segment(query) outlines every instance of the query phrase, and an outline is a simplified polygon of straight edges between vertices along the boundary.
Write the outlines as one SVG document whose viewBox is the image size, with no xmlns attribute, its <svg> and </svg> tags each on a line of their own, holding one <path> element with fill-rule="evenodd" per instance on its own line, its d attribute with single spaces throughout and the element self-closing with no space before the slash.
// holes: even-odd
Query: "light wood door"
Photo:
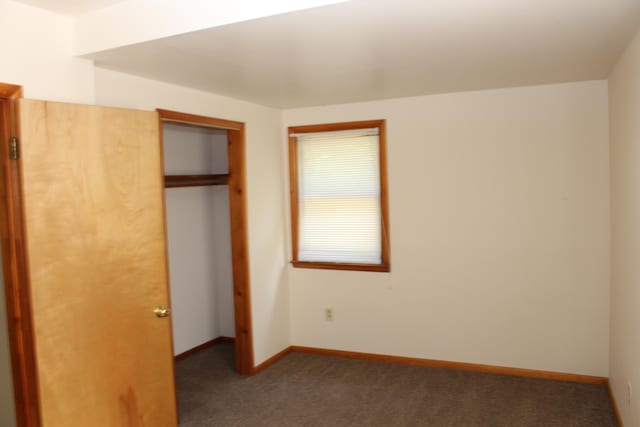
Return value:
<svg viewBox="0 0 640 427">
<path fill-rule="evenodd" d="M 161 163 L 159 139 L 159 119 L 156 112 L 148 112 L 27 100 L 21 100 L 19 107 L 22 176 L 28 276 L 31 290 L 41 415 L 45 427 L 177 426 L 170 317 L 159 318 L 153 313 L 156 306 L 169 306 Z"/>
</svg>

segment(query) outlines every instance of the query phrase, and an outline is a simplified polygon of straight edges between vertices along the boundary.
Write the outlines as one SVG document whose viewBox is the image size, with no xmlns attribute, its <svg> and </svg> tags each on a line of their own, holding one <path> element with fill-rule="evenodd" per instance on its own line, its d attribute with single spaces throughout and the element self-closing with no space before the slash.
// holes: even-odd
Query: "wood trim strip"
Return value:
<svg viewBox="0 0 640 427">
<path fill-rule="evenodd" d="M 236 362 L 238 373 L 249 375 L 253 373 L 254 363 L 252 322 L 251 315 L 250 281 L 249 264 L 247 214 L 245 191 L 246 185 L 245 150 L 245 129 L 243 124 L 239 130 L 228 130 L 229 203 L 230 207 L 231 244 L 233 265 L 235 326 L 236 330 Z"/>
<path fill-rule="evenodd" d="M 254 368 L 253 373 L 257 374 L 290 353 L 295 352 L 362 360 L 404 364 L 409 365 L 439 368 L 455 370 L 521 377 L 599 385 L 607 384 L 619 425 L 623 427 L 616 402 L 612 393 L 608 378 L 604 377 L 548 371 L 517 368 L 471 363 L 419 358 L 337 350 L 293 345 L 284 349 Z"/>
<path fill-rule="evenodd" d="M 2 243 L 2 256 L 7 316 L 9 328 L 9 341 L 12 364 L 12 372 L 16 415 L 18 427 L 41 425 L 40 400 L 38 383 L 29 276 L 26 264 L 27 251 L 24 224 L 21 160 L 10 160 L 8 156 L 8 137 L 13 136 L 20 138 L 18 101 L 22 96 L 22 86 L 0 83 L 0 194 L 0 231 Z"/>
<path fill-rule="evenodd" d="M 197 115 L 162 109 L 157 109 L 158 112 L 162 121 L 169 122 L 180 123 L 204 127 L 228 130 L 240 130 L 244 128 L 244 123 L 233 121 Z"/>
<path fill-rule="evenodd" d="M 386 138 L 386 120 L 381 120 L 378 125 L 379 129 L 379 157 L 380 179 L 380 191 L 381 213 L 381 240 L 381 265 L 386 268 L 380 271 L 390 272 L 390 240 L 389 219 L 388 186 Z"/>
<path fill-rule="evenodd" d="M 188 187 L 201 186 L 228 185 L 229 178 L 229 174 L 210 174 L 206 175 L 164 175 L 164 188 L 170 188 Z"/>
<path fill-rule="evenodd" d="M 291 232 L 292 244 L 292 263 L 295 267 L 298 260 L 298 244 L 299 240 L 298 233 L 298 227 L 299 219 L 298 210 L 299 204 L 298 197 L 299 189 L 298 185 L 297 150 L 297 138 L 295 137 L 289 136 L 288 140 L 289 162 L 289 181 L 290 203 Z M 289 127 L 289 135 L 295 132 Z"/>
<path fill-rule="evenodd" d="M 235 337 L 219 336 L 183 352 L 174 356 L 174 360 L 177 361 L 182 360 L 192 355 L 208 348 L 217 344 L 225 342 L 228 343 L 235 343 Z"/>
<path fill-rule="evenodd" d="M 277 353 L 260 364 L 253 368 L 253 373 L 254 375 L 259 373 L 270 366 L 283 358 L 288 354 L 292 352 L 292 347 L 290 346 Z"/>
<path fill-rule="evenodd" d="M 23 97 L 23 91 L 22 86 L 12 84 L 4 83 L 0 83 L 0 98 L 15 100 Z"/>
<path fill-rule="evenodd" d="M 612 389 L 611 384 L 608 380 L 607 382 L 607 386 L 610 399 L 613 408 L 617 423 L 619 427 L 624 427 L 624 425 L 615 396 Z"/>
<path fill-rule="evenodd" d="M 420 366 L 440 368 L 493 374 L 571 382 L 603 385 L 608 383 L 608 379 L 604 377 L 547 371 L 479 364 L 438 360 L 368 353 L 337 350 L 300 346 L 291 346 L 291 351 L 330 356 L 364 360 L 397 363 Z"/>
<path fill-rule="evenodd" d="M 358 129 L 379 128 L 383 124 L 385 120 L 368 120 L 366 121 L 358 121 L 348 122 L 332 123 L 308 125 L 296 126 L 289 127 L 289 134 L 324 132 Z"/>
<path fill-rule="evenodd" d="M 390 266 L 383 264 L 367 264 L 345 263 L 317 262 L 295 261 L 291 261 L 291 263 L 294 267 L 301 268 L 319 269 L 338 270 L 366 271 L 377 272 L 390 272 Z"/>
<path fill-rule="evenodd" d="M 382 272 L 390 272 L 390 244 L 388 194 L 386 148 L 386 120 L 369 120 L 368 121 L 348 122 L 312 125 L 294 126 L 288 128 L 289 179 L 292 250 L 292 259 L 291 263 L 294 267 L 301 268 Z M 294 134 L 336 131 L 369 128 L 379 128 L 380 199 L 381 203 L 381 264 L 373 264 L 316 262 L 298 261 L 299 227 L 299 197 L 297 153 L 297 139 Z"/>
<path fill-rule="evenodd" d="M 161 191 L 162 205 L 162 211 L 164 230 L 164 257 L 166 284 L 166 293 L 168 300 L 169 307 L 172 307 L 171 284 L 169 265 L 168 225 L 166 203 L 166 191 Z M 160 163 L 159 167 L 160 179 L 164 180 L 164 167 L 165 163 L 164 154 L 164 142 L 163 121 L 157 112 L 158 120 L 159 159 Z M 174 382 L 174 400 L 173 404 L 178 420 L 178 424 L 180 419 L 177 396 L 176 373 L 175 359 L 171 365 Z M 172 352 L 175 347 L 174 330 L 173 322 L 169 322 L 171 345 Z"/>
</svg>

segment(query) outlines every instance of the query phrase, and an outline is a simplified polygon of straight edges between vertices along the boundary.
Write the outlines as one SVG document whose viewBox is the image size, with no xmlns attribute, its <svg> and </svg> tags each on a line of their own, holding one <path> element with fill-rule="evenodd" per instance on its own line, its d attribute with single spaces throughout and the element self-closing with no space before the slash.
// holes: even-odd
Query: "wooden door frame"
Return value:
<svg viewBox="0 0 640 427">
<path fill-rule="evenodd" d="M 17 102 L 22 96 L 22 86 L 0 83 L 0 234 L 2 242 L 2 259 L 7 318 L 17 425 L 23 427 L 40 426 L 41 422 L 40 405 L 37 374 L 30 283 L 26 266 L 26 243 L 24 223 L 23 199 L 21 189 L 21 161 L 9 158 L 9 137 L 19 138 L 18 115 Z"/>
<path fill-rule="evenodd" d="M 245 177 L 246 173 L 245 162 L 245 123 L 166 110 L 158 109 L 161 126 L 161 145 L 162 143 L 162 123 L 177 123 L 222 130 L 226 130 L 228 138 L 229 194 L 231 238 L 235 327 L 235 351 L 236 369 L 238 373 L 246 375 L 254 374 L 253 336 L 252 329 L 249 278 L 248 238 L 246 199 L 245 194 Z"/>
</svg>

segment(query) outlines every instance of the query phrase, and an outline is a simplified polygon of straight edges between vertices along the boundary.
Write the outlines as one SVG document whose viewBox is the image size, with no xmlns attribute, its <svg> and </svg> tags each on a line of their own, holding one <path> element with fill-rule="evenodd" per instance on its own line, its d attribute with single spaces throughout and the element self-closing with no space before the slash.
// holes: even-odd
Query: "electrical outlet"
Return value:
<svg viewBox="0 0 640 427">
<path fill-rule="evenodd" d="M 325 308 L 325 320 L 328 321 L 333 321 L 334 319 L 334 313 L 333 308 Z"/>
<path fill-rule="evenodd" d="M 628 382 L 627 385 L 627 398 L 628 406 L 630 407 L 632 403 L 632 386 L 630 382 Z"/>
</svg>

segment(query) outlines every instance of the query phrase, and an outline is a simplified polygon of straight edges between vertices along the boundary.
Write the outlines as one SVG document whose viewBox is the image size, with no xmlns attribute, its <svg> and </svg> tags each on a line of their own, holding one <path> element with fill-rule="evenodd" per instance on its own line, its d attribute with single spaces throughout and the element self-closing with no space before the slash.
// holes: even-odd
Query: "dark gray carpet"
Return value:
<svg viewBox="0 0 640 427">
<path fill-rule="evenodd" d="M 613 427 L 617 425 L 605 386 L 579 384 L 456 371 L 297 353 L 292 353 L 254 377 L 242 377 L 233 371 L 233 346 L 224 342 L 176 363 L 180 425 L 185 427 L 204 426 L 271 426 L 275 427 L 294 426 L 333 427 L 352 426 L 507 427 Z"/>
</svg>

